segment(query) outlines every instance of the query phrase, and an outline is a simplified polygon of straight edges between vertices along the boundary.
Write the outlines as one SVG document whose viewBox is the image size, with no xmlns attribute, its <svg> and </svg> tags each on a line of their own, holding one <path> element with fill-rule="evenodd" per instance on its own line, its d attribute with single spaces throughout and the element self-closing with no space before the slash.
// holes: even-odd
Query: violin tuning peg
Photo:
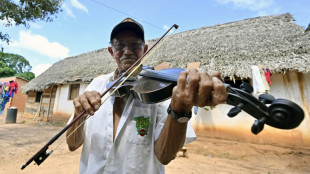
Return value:
<svg viewBox="0 0 310 174">
<path fill-rule="evenodd" d="M 241 86 L 240 84 L 240 89 L 248 93 L 252 93 L 253 91 L 253 87 L 251 86 L 252 85 L 246 82 L 242 82 Z"/>
<path fill-rule="evenodd" d="M 230 110 L 227 115 L 230 117 L 234 117 L 235 116 L 241 112 L 242 108 L 244 105 L 243 103 L 240 103 L 231 109 Z"/>
<path fill-rule="evenodd" d="M 275 102 L 275 97 L 269 94 L 260 94 L 259 97 L 258 97 L 261 102 L 265 104 L 271 104 L 274 100 Z"/>
<path fill-rule="evenodd" d="M 261 132 L 264 128 L 265 120 L 266 122 L 266 117 L 263 117 L 258 120 L 255 120 L 255 121 L 252 126 L 251 131 L 252 133 L 256 135 Z"/>
</svg>

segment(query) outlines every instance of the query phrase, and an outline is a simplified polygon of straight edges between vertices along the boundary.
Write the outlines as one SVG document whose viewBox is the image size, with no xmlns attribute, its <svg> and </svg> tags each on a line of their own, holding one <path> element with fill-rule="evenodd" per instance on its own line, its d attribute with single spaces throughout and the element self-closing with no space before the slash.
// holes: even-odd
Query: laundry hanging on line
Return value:
<svg viewBox="0 0 310 174">
<path fill-rule="evenodd" d="M 4 110 L 6 103 L 10 101 L 10 97 L 11 98 L 16 94 L 18 90 L 18 86 L 17 82 L 13 81 L 8 81 L 10 82 L 0 82 L 0 114 L 2 114 Z"/>
</svg>

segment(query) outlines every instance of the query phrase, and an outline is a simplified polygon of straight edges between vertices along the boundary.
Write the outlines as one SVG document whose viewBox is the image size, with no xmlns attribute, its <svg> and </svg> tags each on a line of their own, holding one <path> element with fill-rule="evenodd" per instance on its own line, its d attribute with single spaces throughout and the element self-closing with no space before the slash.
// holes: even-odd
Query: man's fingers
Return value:
<svg viewBox="0 0 310 174">
<path fill-rule="evenodd" d="M 79 97 L 78 97 L 74 99 L 73 102 L 75 109 L 76 113 L 79 114 L 84 111 L 83 107 L 79 100 Z"/>
<path fill-rule="evenodd" d="M 210 76 L 206 73 L 201 73 L 200 77 L 201 79 L 199 86 L 198 92 L 197 95 L 197 100 L 196 105 L 199 106 L 204 106 L 209 103 L 211 103 L 212 97 L 213 86 L 213 82 Z"/>
<path fill-rule="evenodd" d="M 213 75 L 213 77 L 217 77 L 220 81 L 224 82 L 221 76 L 221 73 L 219 72 L 214 72 Z"/>
<path fill-rule="evenodd" d="M 74 99 L 73 102 L 77 115 L 85 110 L 89 115 L 94 115 L 94 112 L 99 109 L 99 108 L 101 104 L 101 97 L 99 92 L 95 91 L 90 91 L 92 92 L 83 92 L 85 93 L 81 95 Z"/>
<path fill-rule="evenodd" d="M 96 99 L 97 103 L 95 106 L 95 110 L 98 110 L 101 105 L 101 96 L 99 92 L 98 91 L 98 95 L 96 95 Z"/>
<path fill-rule="evenodd" d="M 179 89 L 180 90 L 185 90 L 187 81 L 187 77 L 188 73 L 187 71 L 182 71 L 184 72 L 181 72 L 178 79 L 177 86 Z"/>
<path fill-rule="evenodd" d="M 216 104 L 215 105 L 222 103 L 225 103 L 227 99 L 228 95 L 227 96 L 226 88 L 221 80 L 216 77 L 214 77 L 212 78 L 214 89 L 214 91 L 212 95 L 212 104 Z"/>
<path fill-rule="evenodd" d="M 94 110 L 91 105 L 87 97 L 87 93 L 86 95 L 81 95 L 79 100 L 83 108 L 89 115 L 93 115 L 94 114 Z"/>
<path fill-rule="evenodd" d="M 92 108 L 95 110 L 93 111 L 97 111 L 99 108 L 101 104 L 101 100 L 100 93 L 96 91 L 92 91 L 92 92 L 86 94 L 88 95 L 86 95 Z"/>
<path fill-rule="evenodd" d="M 181 73 L 179 77 L 177 86 L 173 89 L 173 93 L 171 103 L 172 108 L 181 113 L 186 112 L 191 109 L 192 106 L 214 106 L 221 103 L 225 103 L 227 99 L 227 95 L 226 88 L 224 84 L 220 78 L 220 73 L 214 73 L 214 77 L 209 77 L 208 73 L 200 73 L 196 70 L 191 70 L 187 71 Z"/>
<path fill-rule="evenodd" d="M 188 79 L 187 92 L 187 98 L 190 103 L 196 103 L 197 99 L 199 83 L 200 83 L 200 75 L 198 71 L 194 69 L 193 69 L 189 71 Z"/>
</svg>

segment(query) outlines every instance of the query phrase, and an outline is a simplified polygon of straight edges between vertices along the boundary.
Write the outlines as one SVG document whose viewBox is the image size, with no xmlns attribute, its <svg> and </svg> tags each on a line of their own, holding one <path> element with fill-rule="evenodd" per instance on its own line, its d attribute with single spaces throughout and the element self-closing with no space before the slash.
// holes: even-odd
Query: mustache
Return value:
<svg viewBox="0 0 310 174">
<path fill-rule="evenodd" d="M 121 61 L 128 59 L 134 59 L 135 61 L 138 60 L 138 57 L 134 56 L 124 56 L 120 58 L 120 62 Z"/>
</svg>

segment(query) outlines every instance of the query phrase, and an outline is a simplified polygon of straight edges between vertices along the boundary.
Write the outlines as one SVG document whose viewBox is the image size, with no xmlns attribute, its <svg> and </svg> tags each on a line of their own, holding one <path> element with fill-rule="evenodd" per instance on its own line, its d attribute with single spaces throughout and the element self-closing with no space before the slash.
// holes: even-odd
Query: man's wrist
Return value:
<svg viewBox="0 0 310 174">
<path fill-rule="evenodd" d="M 188 113 L 178 113 L 173 111 L 171 107 L 171 106 L 170 104 L 167 110 L 167 112 L 173 119 L 174 120 L 180 123 L 185 123 L 189 121 L 192 116 L 192 112 L 191 111 Z"/>
</svg>

